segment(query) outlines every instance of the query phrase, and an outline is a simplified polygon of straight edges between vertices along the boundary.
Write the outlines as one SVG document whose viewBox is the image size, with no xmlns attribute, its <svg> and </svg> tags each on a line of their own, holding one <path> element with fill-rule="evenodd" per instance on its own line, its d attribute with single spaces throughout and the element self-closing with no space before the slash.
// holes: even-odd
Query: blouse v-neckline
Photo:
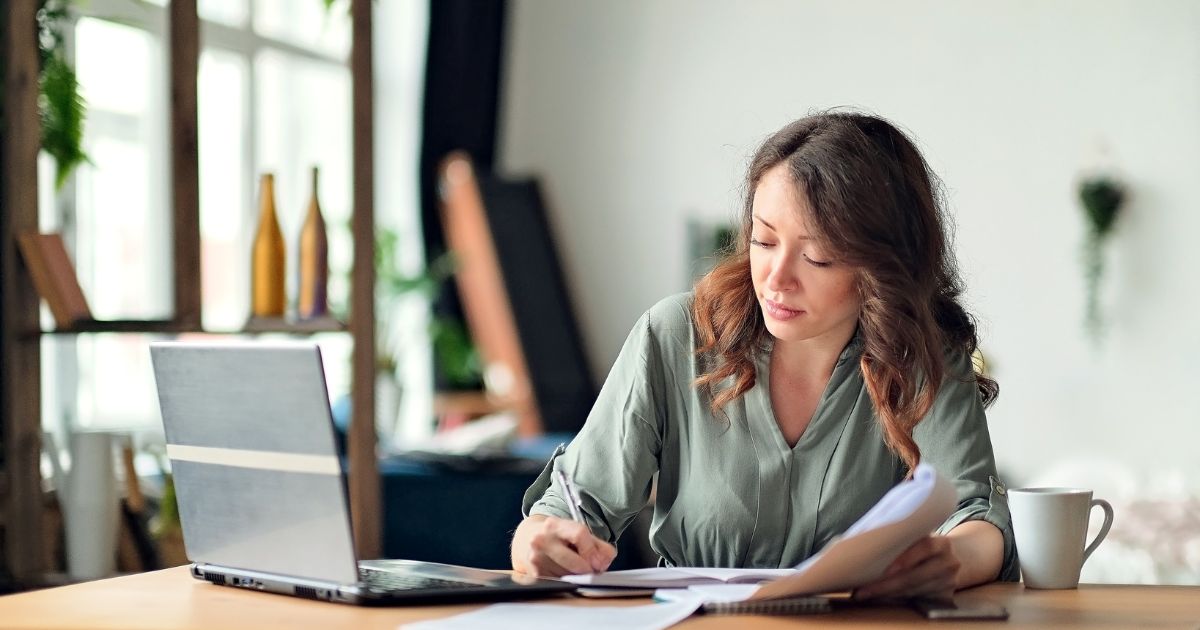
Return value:
<svg viewBox="0 0 1200 630">
<path fill-rule="evenodd" d="M 771 396 L 771 355 L 775 340 L 769 339 L 761 352 L 755 356 L 757 373 L 755 387 L 761 414 L 757 414 L 761 420 L 760 430 L 772 434 L 770 440 L 781 454 L 794 455 L 811 448 L 811 444 L 820 440 L 819 435 L 831 415 L 837 415 L 828 413 L 830 397 L 846 378 L 846 369 L 857 369 L 856 365 L 850 360 L 857 357 L 863 343 L 857 330 L 839 356 L 827 380 L 807 425 L 794 446 L 788 445 L 774 408 Z"/>
<path fill-rule="evenodd" d="M 770 343 L 755 359 L 757 372 L 755 385 L 747 394 L 747 421 L 757 460 L 759 492 L 755 529 L 743 551 L 742 566 L 783 566 L 784 557 L 806 557 L 812 553 L 817 533 L 817 517 L 827 468 L 858 399 L 857 395 L 845 396 L 844 387 L 855 384 L 857 350 L 859 346 L 856 335 L 842 352 L 826 385 L 808 426 L 794 447 L 789 447 L 775 417 L 770 394 Z M 778 523 L 782 529 L 771 527 L 760 528 L 760 523 Z M 779 531 L 787 532 L 784 544 L 779 545 Z"/>
</svg>

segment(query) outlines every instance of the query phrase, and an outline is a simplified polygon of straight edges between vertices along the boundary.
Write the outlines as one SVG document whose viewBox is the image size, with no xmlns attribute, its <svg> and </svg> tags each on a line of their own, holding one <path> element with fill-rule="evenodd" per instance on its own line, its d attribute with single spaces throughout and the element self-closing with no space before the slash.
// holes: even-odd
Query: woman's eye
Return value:
<svg viewBox="0 0 1200 630">
<path fill-rule="evenodd" d="M 813 266 L 821 268 L 832 266 L 832 261 L 825 261 L 813 259 L 806 254 L 802 254 L 803 259 Z M 767 249 L 774 247 L 774 243 L 760 241 L 757 237 L 752 236 L 750 239 L 751 246 Z"/>
<path fill-rule="evenodd" d="M 823 261 L 817 260 L 810 258 L 807 254 L 803 255 L 803 256 L 807 262 L 816 267 L 827 267 L 831 265 L 831 261 Z"/>
</svg>

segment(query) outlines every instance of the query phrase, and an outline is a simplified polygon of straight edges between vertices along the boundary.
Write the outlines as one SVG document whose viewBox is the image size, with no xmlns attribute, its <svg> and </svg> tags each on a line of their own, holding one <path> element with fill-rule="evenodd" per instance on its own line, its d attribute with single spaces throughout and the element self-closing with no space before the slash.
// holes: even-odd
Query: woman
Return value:
<svg viewBox="0 0 1200 630">
<path fill-rule="evenodd" d="M 905 551 L 879 581 L 856 590 L 858 598 L 936 595 L 996 579 L 1017 580 L 1018 571 L 1006 499 L 998 481 L 983 409 L 998 393 L 996 382 L 974 372 L 970 358 L 977 345 L 975 325 L 958 301 L 961 291 L 933 174 L 911 141 L 888 122 L 869 115 L 837 112 L 811 116 L 789 124 L 767 139 L 754 155 L 747 176 L 747 193 L 736 248 L 688 294 L 667 298 L 645 313 L 630 334 L 582 431 L 564 452 L 558 453 L 524 498 L 525 519 L 513 535 L 512 560 L 515 571 L 547 576 L 604 571 L 615 556 L 613 543 L 650 496 L 652 476 L 658 474 L 650 544 L 669 566 L 788 567 L 798 564 L 839 534 L 923 461 L 952 481 L 959 495 L 958 509 L 936 532 Z M 566 471 L 578 487 L 586 524 L 574 523 L 552 470 Z"/>
</svg>

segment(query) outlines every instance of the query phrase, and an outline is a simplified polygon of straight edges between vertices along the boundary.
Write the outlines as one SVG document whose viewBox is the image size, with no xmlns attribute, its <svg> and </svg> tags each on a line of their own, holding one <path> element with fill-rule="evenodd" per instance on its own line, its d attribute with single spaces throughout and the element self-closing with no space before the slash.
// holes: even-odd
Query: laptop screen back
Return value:
<svg viewBox="0 0 1200 630">
<path fill-rule="evenodd" d="M 347 584 L 356 583 L 358 575 L 342 475 L 335 445 L 329 403 L 319 349 L 311 344 L 159 342 L 151 345 L 151 355 L 187 553 L 191 561 L 242 569 Z"/>
</svg>

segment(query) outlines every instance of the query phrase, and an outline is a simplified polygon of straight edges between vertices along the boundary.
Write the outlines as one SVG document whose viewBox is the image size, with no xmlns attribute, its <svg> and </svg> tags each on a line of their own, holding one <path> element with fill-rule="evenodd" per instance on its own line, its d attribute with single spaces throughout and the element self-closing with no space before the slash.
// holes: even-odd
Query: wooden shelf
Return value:
<svg viewBox="0 0 1200 630">
<path fill-rule="evenodd" d="M 241 331 L 235 331 L 242 333 L 284 333 L 305 334 L 323 332 L 344 332 L 348 330 L 346 324 L 331 317 L 306 320 L 295 320 L 279 318 L 250 318 Z"/>
<path fill-rule="evenodd" d="M 73 335 L 103 333 L 192 334 L 234 335 L 276 333 L 302 335 L 321 333 L 343 333 L 349 330 L 346 324 L 332 318 L 325 318 L 308 320 L 270 319 L 255 318 L 248 321 L 242 329 L 216 329 L 196 327 L 171 320 L 101 320 L 80 322 L 71 327 L 36 332 L 25 337 L 34 337 L 40 335 Z"/>
<path fill-rule="evenodd" d="M 51 335 L 66 335 L 96 333 L 169 333 L 188 332 L 185 326 L 173 320 L 96 320 L 76 322 L 69 328 L 60 328 L 41 332 L 40 334 Z"/>
</svg>

